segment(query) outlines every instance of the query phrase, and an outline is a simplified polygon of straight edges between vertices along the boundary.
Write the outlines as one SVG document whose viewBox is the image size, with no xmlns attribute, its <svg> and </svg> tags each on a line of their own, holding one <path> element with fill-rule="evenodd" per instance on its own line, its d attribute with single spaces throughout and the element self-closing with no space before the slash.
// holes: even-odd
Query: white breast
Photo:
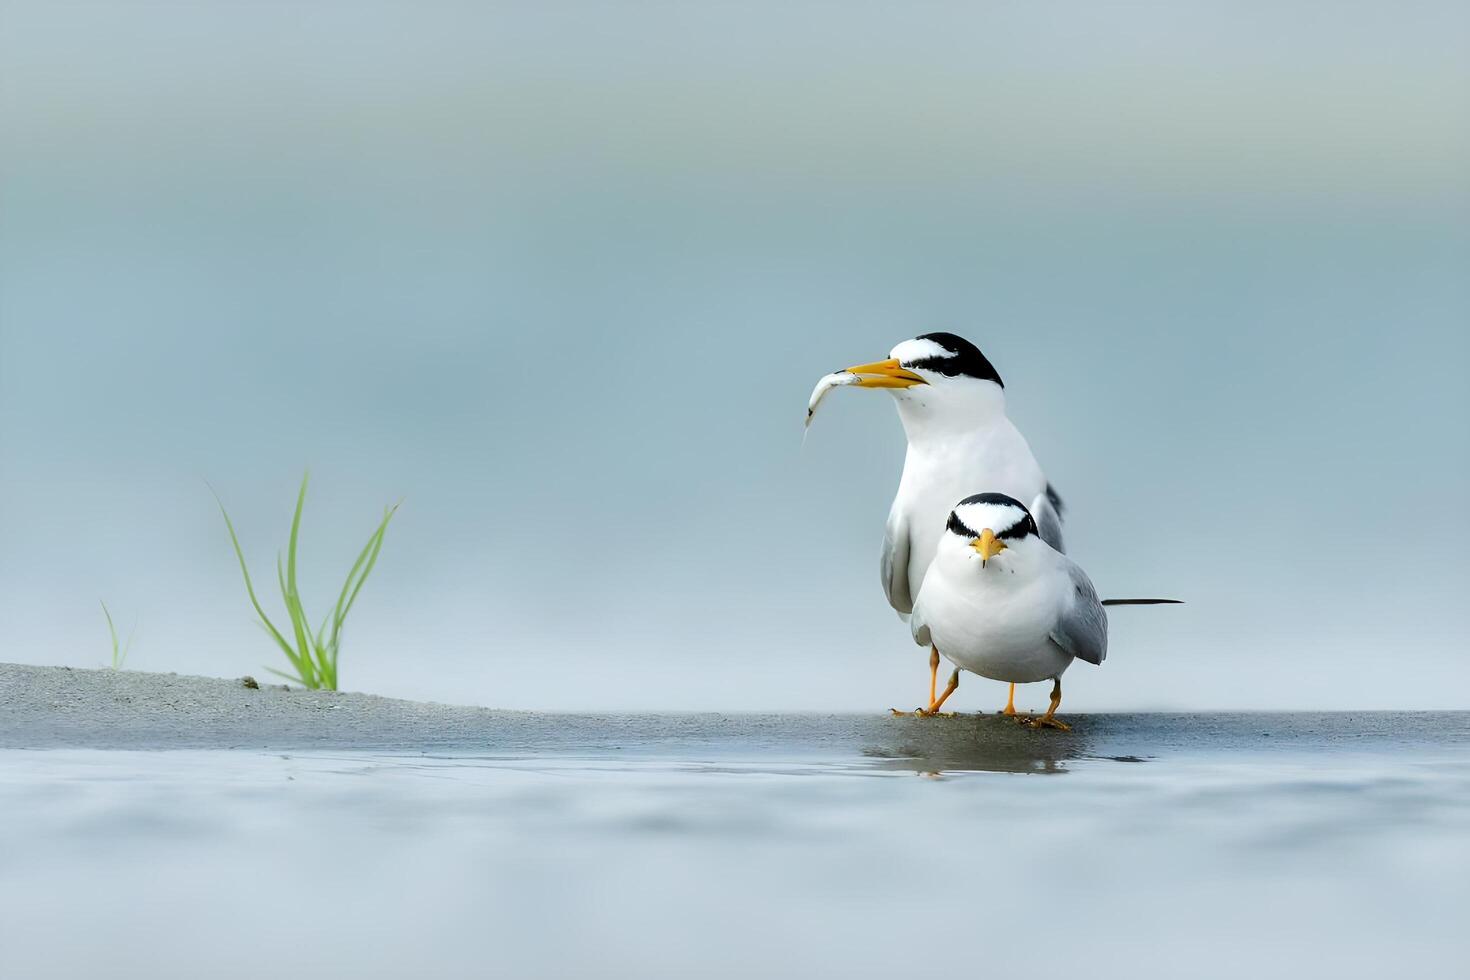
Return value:
<svg viewBox="0 0 1470 980">
<path fill-rule="evenodd" d="M 908 528 L 910 546 L 908 571 L 910 595 L 917 597 L 952 508 L 965 497 L 982 492 L 1000 492 L 1029 503 L 1045 490 L 1046 480 L 1027 443 L 1010 422 L 1002 417 L 998 422 L 958 438 L 910 443 L 901 480 L 894 504 Z"/>
<path fill-rule="evenodd" d="M 991 679 L 1026 684 L 1059 676 L 1073 659 L 1048 638 L 1059 614 L 1058 605 L 1065 593 L 1051 575 L 1028 576 L 1029 581 L 1018 584 L 1007 570 L 994 566 L 980 575 L 946 575 L 941 565 L 932 566 L 921 591 L 914 613 L 928 626 L 933 643 L 947 660 L 966 670 Z"/>
</svg>

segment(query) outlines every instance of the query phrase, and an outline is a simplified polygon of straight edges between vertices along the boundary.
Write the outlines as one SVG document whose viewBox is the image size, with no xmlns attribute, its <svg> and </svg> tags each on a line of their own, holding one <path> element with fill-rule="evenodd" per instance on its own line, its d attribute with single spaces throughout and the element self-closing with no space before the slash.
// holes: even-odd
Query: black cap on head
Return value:
<svg viewBox="0 0 1470 980">
<path fill-rule="evenodd" d="M 1016 499 L 1002 493 L 988 492 L 970 496 L 961 501 L 951 513 L 947 525 L 948 531 L 973 538 L 978 537 L 980 532 L 969 527 L 958 515 L 959 508 L 971 505 L 986 505 L 1004 508 L 1018 512 L 1015 520 L 1002 527 L 992 527 L 997 538 L 1013 540 L 1039 534 L 1036 524 L 1028 509 Z"/>
<path fill-rule="evenodd" d="M 963 338 L 948 332 L 936 332 L 922 335 L 915 339 L 930 341 L 945 349 L 949 355 L 922 358 L 905 366 L 912 368 L 922 368 L 950 377 L 962 376 L 991 381 L 1003 388 L 1004 384 L 994 366 L 976 346 Z"/>
</svg>

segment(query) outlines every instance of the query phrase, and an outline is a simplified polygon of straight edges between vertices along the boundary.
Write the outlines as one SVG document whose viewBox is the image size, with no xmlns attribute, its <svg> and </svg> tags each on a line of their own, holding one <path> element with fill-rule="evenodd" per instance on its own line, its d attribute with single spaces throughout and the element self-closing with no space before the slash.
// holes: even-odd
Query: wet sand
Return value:
<svg viewBox="0 0 1470 980">
<path fill-rule="evenodd" d="M 153 673 L 0 664 L 0 748 L 339 750 L 411 752 L 491 752 L 504 757 L 713 760 L 834 765 L 938 771 L 1052 772 L 1083 759 L 1131 763 L 1172 756 L 1201 754 L 1270 754 L 1470 745 L 1470 712 L 1125 714 L 1063 715 L 1075 728 L 1069 733 L 1025 728 L 996 714 L 927 719 L 893 716 L 882 710 L 861 714 L 550 714 L 415 702 L 349 692 L 313 692 L 262 682 L 251 688 L 242 680 Z"/>
</svg>

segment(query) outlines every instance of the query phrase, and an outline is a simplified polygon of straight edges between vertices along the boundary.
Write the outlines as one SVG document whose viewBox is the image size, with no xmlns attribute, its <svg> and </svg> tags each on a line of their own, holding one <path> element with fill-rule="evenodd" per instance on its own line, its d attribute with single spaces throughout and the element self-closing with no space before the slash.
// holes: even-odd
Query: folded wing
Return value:
<svg viewBox="0 0 1470 980">
<path fill-rule="evenodd" d="M 1056 626 L 1049 635 L 1051 640 L 1066 652 L 1077 658 L 1093 664 L 1100 664 L 1106 658 L 1107 642 L 1107 620 L 1106 613 L 1090 580 L 1080 567 L 1068 559 L 1067 563 L 1073 592 L 1071 604 L 1065 607 Z"/>
<path fill-rule="evenodd" d="M 1062 531 L 1062 522 L 1060 514 L 1061 500 L 1049 483 L 1043 492 L 1037 495 L 1031 505 L 1030 510 L 1036 523 L 1040 537 L 1056 551 L 1065 553 Z"/>
<path fill-rule="evenodd" d="M 880 561 L 880 572 L 885 593 L 891 606 L 902 615 L 910 613 L 914 605 L 909 582 L 910 539 L 907 518 L 895 507 L 888 518 Z"/>
</svg>

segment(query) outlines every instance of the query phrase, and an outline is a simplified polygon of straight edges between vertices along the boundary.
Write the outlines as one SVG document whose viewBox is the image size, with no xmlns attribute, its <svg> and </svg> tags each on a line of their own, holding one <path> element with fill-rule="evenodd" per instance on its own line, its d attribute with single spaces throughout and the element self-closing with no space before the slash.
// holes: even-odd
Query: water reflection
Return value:
<svg viewBox="0 0 1470 980">
<path fill-rule="evenodd" d="M 874 767 L 885 770 L 906 770 L 929 775 L 969 772 L 1000 772 L 1054 774 L 1068 772 L 1068 763 L 1088 755 L 1089 739 L 1085 731 L 1075 729 L 1070 732 L 1030 729 L 998 714 L 977 714 L 943 718 L 895 718 L 890 733 L 877 734 L 862 750 Z"/>
</svg>

